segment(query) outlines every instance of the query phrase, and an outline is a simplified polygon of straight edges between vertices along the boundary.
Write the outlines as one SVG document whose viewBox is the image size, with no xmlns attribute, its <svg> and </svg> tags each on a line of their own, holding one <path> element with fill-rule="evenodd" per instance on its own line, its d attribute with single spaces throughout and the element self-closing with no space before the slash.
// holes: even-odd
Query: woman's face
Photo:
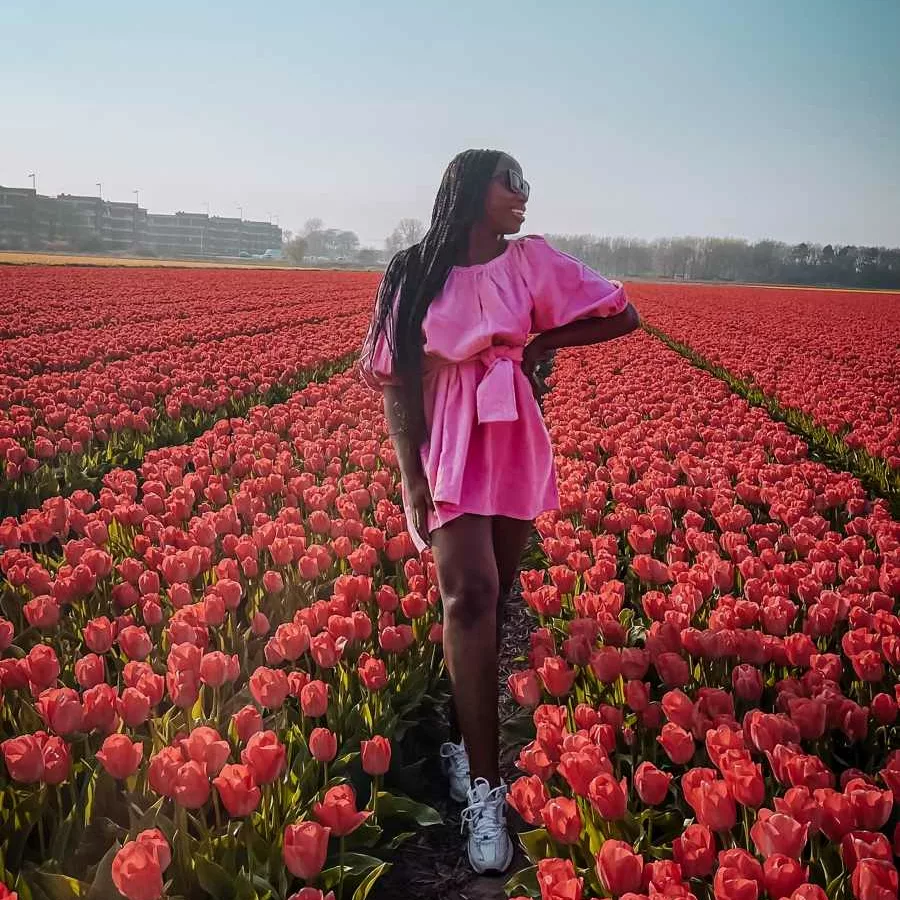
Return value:
<svg viewBox="0 0 900 900">
<path fill-rule="evenodd" d="M 510 190 L 507 173 L 509 169 L 522 176 L 522 168 L 516 160 L 505 154 L 500 157 L 493 177 L 489 184 L 485 202 L 484 223 L 496 234 L 515 234 L 521 230 L 525 217 L 526 200 L 522 195 Z"/>
</svg>

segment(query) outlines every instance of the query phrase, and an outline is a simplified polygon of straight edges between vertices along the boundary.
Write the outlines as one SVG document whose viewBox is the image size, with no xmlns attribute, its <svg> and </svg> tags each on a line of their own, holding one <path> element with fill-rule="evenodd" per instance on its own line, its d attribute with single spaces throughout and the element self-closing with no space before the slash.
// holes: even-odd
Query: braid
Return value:
<svg viewBox="0 0 900 900">
<path fill-rule="evenodd" d="M 417 446 L 425 436 L 422 396 L 422 324 L 430 304 L 443 288 L 452 267 L 467 245 L 472 226 L 482 216 L 488 187 L 502 153 L 490 150 L 467 150 L 457 155 L 447 167 L 435 200 L 430 227 L 420 242 L 396 254 L 388 265 L 378 290 L 375 316 L 364 346 L 364 354 L 371 354 L 379 335 L 385 333 L 392 359 L 394 370 L 401 379 L 411 417 L 411 437 Z M 398 304 L 394 334 L 389 326 L 394 302 Z"/>
</svg>

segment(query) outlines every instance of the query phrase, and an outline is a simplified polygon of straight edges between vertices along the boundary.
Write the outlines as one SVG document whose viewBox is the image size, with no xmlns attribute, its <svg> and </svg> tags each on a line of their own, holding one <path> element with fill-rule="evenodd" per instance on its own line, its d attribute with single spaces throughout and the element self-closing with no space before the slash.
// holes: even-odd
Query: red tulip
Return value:
<svg viewBox="0 0 900 900">
<path fill-rule="evenodd" d="M 184 751 L 189 758 L 203 764 L 206 770 L 207 775 L 211 777 L 219 773 L 230 755 L 230 747 L 227 741 L 222 740 L 218 732 L 213 728 L 206 726 L 199 726 L 194 728 L 183 742 Z"/>
<path fill-rule="evenodd" d="M 292 874 L 307 881 L 314 879 L 321 871 L 326 858 L 330 828 L 311 821 L 287 825 L 284 832 L 283 854 L 285 865 Z"/>
<path fill-rule="evenodd" d="M 747 878 L 736 869 L 725 867 L 720 867 L 715 874 L 713 885 L 713 890 L 716 900 L 757 900 L 760 888 L 759 882 Z"/>
<path fill-rule="evenodd" d="M 127 687 L 122 694 L 116 701 L 116 709 L 124 722 L 130 727 L 135 727 L 143 723 L 148 718 L 151 706 L 149 698 L 137 688 Z"/>
<path fill-rule="evenodd" d="M 174 797 L 177 775 L 185 759 L 179 746 L 166 746 L 151 757 L 148 766 L 148 778 L 150 785 L 154 791 L 162 796 Z"/>
<path fill-rule="evenodd" d="M 335 758 L 338 747 L 337 738 L 335 734 L 326 728 L 314 728 L 310 734 L 308 742 L 310 751 L 314 758 L 321 763 L 326 763 L 330 762 Z"/>
<path fill-rule="evenodd" d="M 59 736 L 45 736 L 42 744 L 41 751 L 44 765 L 42 779 L 45 784 L 52 785 L 57 785 L 66 781 L 71 771 L 72 761 L 70 746 Z"/>
<path fill-rule="evenodd" d="M 115 636 L 115 627 L 105 615 L 93 619 L 84 626 L 82 633 L 85 643 L 89 649 L 101 655 L 111 649 Z"/>
<path fill-rule="evenodd" d="M 766 890 L 772 900 L 780 900 L 784 897 L 788 897 L 807 880 L 808 872 L 798 861 L 783 854 L 776 853 L 766 858 L 763 865 L 763 877 Z"/>
<path fill-rule="evenodd" d="M 802 825 L 791 817 L 765 809 L 761 809 L 756 822 L 751 829 L 751 837 L 760 855 L 767 857 L 779 853 L 798 859 L 807 841 L 808 825 Z"/>
<path fill-rule="evenodd" d="M 149 654 L 153 646 L 152 640 L 144 627 L 131 625 L 125 628 L 118 634 L 117 638 L 119 645 L 128 658 L 134 660 L 144 660 Z"/>
<path fill-rule="evenodd" d="M 62 736 L 81 730 L 84 712 L 77 692 L 70 688 L 47 689 L 40 694 L 35 706 L 46 726 Z"/>
<path fill-rule="evenodd" d="M 619 897 L 625 893 L 638 891 L 641 886 L 641 881 L 644 865 L 643 858 L 634 852 L 630 844 L 614 839 L 610 839 L 605 841 L 596 857 L 596 870 L 604 888 L 614 896 Z"/>
<path fill-rule="evenodd" d="M 232 715 L 232 720 L 239 739 L 242 743 L 246 743 L 252 735 L 262 730 L 262 716 L 254 706 L 246 705 Z"/>
<path fill-rule="evenodd" d="M 314 718 L 323 716 L 327 711 L 329 686 L 321 681 L 315 680 L 308 683 L 302 690 L 300 696 L 301 708 L 305 716 Z"/>
<path fill-rule="evenodd" d="M 230 764 L 224 766 L 218 776 L 212 780 L 229 815 L 236 818 L 248 815 L 257 809 L 260 801 L 261 794 L 249 766 L 237 764 Z"/>
<path fill-rule="evenodd" d="M 627 803 L 627 782 L 623 778 L 621 782 L 616 782 L 614 777 L 606 773 L 602 773 L 591 781 L 588 791 L 588 795 L 592 805 L 604 819 L 612 821 L 622 819 L 625 814 Z"/>
<path fill-rule="evenodd" d="M 279 741 L 275 731 L 258 731 L 249 736 L 245 748 L 241 754 L 241 760 L 250 770 L 256 783 L 261 785 L 276 780 L 283 772 L 286 765 L 286 747 Z"/>
<path fill-rule="evenodd" d="M 180 766 L 177 772 L 172 790 L 175 801 L 181 806 L 190 809 L 199 809 L 207 802 L 210 792 L 210 782 L 204 766 L 199 762 L 191 760 Z"/>
<path fill-rule="evenodd" d="M 283 705 L 288 693 L 288 683 L 285 671 L 261 666 L 254 671 L 249 680 L 251 693 L 254 699 L 260 706 L 270 709 L 278 709 Z"/>
<path fill-rule="evenodd" d="M 541 814 L 541 820 L 553 840 L 561 844 L 576 844 L 581 838 L 581 818 L 575 801 L 564 797 L 559 797 L 550 800 L 544 807 Z"/>
<path fill-rule="evenodd" d="M 330 789 L 326 792 L 322 801 L 315 804 L 313 808 L 313 814 L 320 823 L 331 829 L 331 833 L 338 837 L 352 833 L 371 815 L 370 811 L 357 811 L 354 790 L 348 785 L 340 785 Z"/>
<path fill-rule="evenodd" d="M 508 678 L 507 684 L 514 699 L 521 707 L 535 707 L 541 702 L 541 686 L 536 673 L 531 668 L 523 671 L 512 673 Z"/>
<path fill-rule="evenodd" d="M 881 860 L 865 859 L 860 860 L 851 877 L 851 884 L 856 900 L 894 900 L 898 893 L 898 872 L 892 862 Z"/>
<path fill-rule="evenodd" d="M 510 805 L 518 812 L 525 822 L 533 826 L 541 825 L 542 819 L 542 811 L 550 799 L 546 786 L 539 776 L 535 775 L 519 777 L 512 784 L 507 798 Z"/>
<path fill-rule="evenodd" d="M 151 844 L 137 840 L 127 842 L 118 852 L 113 860 L 112 871 L 112 878 L 116 888 L 128 900 L 157 900 L 163 893 L 162 869 L 157 852 Z"/>
<path fill-rule="evenodd" d="M 391 755 L 391 744 L 388 738 L 376 734 L 372 739 L 361 741 L 361 764 L 364 771 L 368 774 L 374 776 L 385 774 L 390 767 Z"/>
<path fill-rule="evenodd" d="M 725 781 L 703 781 L 698 787 L 694 807 L 699 823 L 706 825 L 713 831 L 722 832 L 730 830 L 735 825 L 737 816 L 734 798 L 731 794 Z"/>
<path fill-rule="evenodd" d="M 543 685 L 549 694 L 554 697 L 563 697 L 571 690 L 576 674 L 561 657 L 549 656 L 540 666 L 537 671 Z"/>
<path fill-rule="evenodd" d="M 852 872 L 856 867 L 859 861 L 863 859 L 879 859 L 891 861 L 892 857 L 892 849 L 890 843 L 885 835 L 877 832 L 863 831 L 854 831 L 844 836 L 841 842 L 841 855 L 846 869 Z"/>
<path fill-rule="evenodd" d="M 40 742 L 35 735 L 24 735 L 7 739 L 0 744 L 0 750 L 3 754 L 5 764 L 10 776 L 14 781 L 25 784 L 35 783 L 42 779 L 44 772 L 44 760 Z"/>
<path fill-rule="evenodd" d="M 673 856 L 680 865 L 684 876 L 688 878 L 697 877 L 706 877 L 711 873 L 715 857 L 715 840 L 712 830 L 705 825 L 697 824 L 691 824 L 673 841 Z"/>
<path fill-rule="evenodd" d="M 138 768 L 143 757 L 144 748 L 142 742 L 132 742 L 126 734 L 112 734 L 105 739 L 100 749 L 96 754 L 97 758 L 102 764 L 105 770 L 114 778 L 118 780 L 123 780 L 131 776 Z"/>
<path fill-rule="evenodd" d="M 651 806 L 656 806 L 663 802 L 668 792 L 669 786 L 673 776 L 660 770 L 650 762 L 644 761 L 636 770 L 634 780 L 635 786 L 642 801 Z"/>
<path fill-rule="evenodd" d="M 663 726 L 661 733 L 657 739 L 671 760 L 677 764 L 685 764 L 693 757 L 695 749 L 694 739 L 689 732 L 674 723 L 670 722 Z"/>
<path fill-rule="evenodd" d="M 571 860 L 567 859 L 548 858 L 540 860 L 537 865 L 537 881 L 540 888 L 542 900 L 582 900 L 583 894 L 583 879 L 578 877 Z"/>
</svg>

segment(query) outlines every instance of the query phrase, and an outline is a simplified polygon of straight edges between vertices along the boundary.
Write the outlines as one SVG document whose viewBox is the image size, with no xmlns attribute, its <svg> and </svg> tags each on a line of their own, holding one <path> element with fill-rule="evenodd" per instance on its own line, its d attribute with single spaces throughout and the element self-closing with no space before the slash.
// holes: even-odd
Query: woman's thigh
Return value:
<svg viewBox="0 0 900 900">
<path fill-rule="evenodd" d="M 442 598 L 470 601 L 474 597 L 496 598 L 499 592 L 499 575 L 492 534 L 492 517 L 469 514 L 463 514 L 431 532 L 432 550 L 438 577 L 438 585 Z"/>
<path fill-rule="evenodd" d="M 494 556 L 497 564 L 500 596 L 501 601 L 510 592 L 520 564 L 521 558 L 532 532 L 534 521 L 511 518 L 504 516 L 492 516 L 492 539 Z"/>
</svg>

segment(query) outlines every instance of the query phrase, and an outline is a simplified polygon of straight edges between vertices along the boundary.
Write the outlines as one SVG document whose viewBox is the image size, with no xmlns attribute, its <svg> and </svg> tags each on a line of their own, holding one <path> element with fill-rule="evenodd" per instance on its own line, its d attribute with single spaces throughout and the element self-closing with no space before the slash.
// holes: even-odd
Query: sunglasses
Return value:
<svg viewBox="0 0 900 900">
<path fill-rule="evenodd" d="M 501 179 L 505 187 L 512 192 L 517 194 L 527 201 L 530 195 L 530 186 L 520 173 L 512 169 L 508 169 L 493 176 L 497 179 Z"/>
</svg>

